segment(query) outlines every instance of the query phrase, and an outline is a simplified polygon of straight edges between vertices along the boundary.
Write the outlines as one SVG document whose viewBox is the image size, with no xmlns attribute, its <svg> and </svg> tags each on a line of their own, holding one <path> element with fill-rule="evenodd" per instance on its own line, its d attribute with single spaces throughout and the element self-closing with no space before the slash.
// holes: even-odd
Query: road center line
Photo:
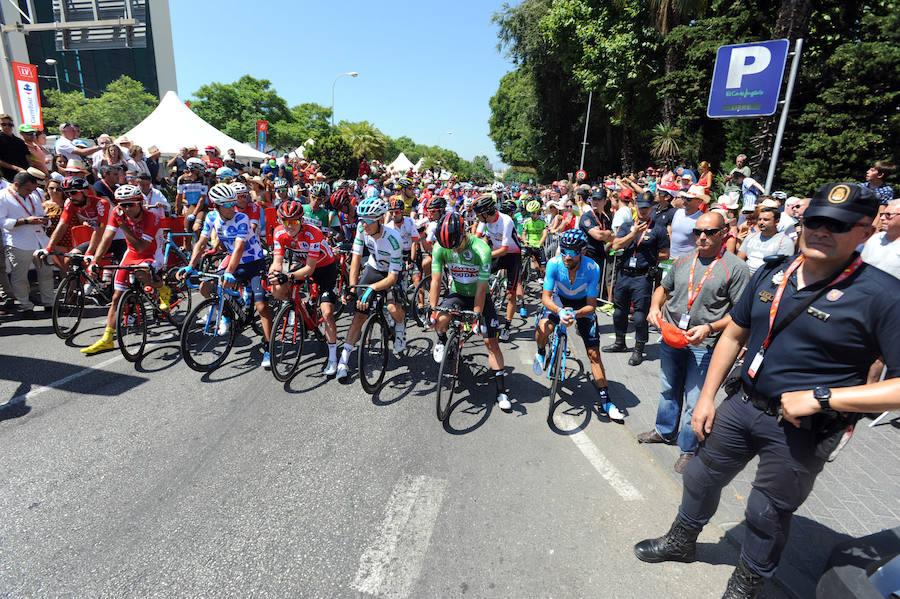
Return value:
<svg viewBox="0 0 900 599">
<path fill-rule="evenodd" d="M 447 484 L 447 480 L 423 476 L 404 475 L 395 486 L 387 504 L 385 516 L 377 536 L 362 554 L 355 578 L 351 586 L 359 592 L 388 598 L 407 598 L 411 586 L 418 576 L 421 568 Z"/>
<path fill-rule="evenodd" d="M 37 385 L 32 390 L 27 393 L 14 397 L 4 404 L 0 404 L 0 407 L 10 406 L 19 403 L 24 402 L 36 396 L 65 384 L 87 374 L 97 371 L 124 358 L 120 351 L 117 356 L 113 357 L 94 366 L 88 367 L 80 371 L 76 372 L 56 381 L 52 382 L 45 386 Z"/>
<path fill-rule="evenodd" d="M 624 500 L 629 501 L 642 500 L 643 496 L 627 479 L 618 469 L 614 467 L 590 439 L 584 431 L 580 431 L 568 436 L 597 471 Z M 578 428 L 580 422 L 568 415 L 557 413 L 554 416 L 554 421 L 560 430 L 573 430 Z"/>
</svg>

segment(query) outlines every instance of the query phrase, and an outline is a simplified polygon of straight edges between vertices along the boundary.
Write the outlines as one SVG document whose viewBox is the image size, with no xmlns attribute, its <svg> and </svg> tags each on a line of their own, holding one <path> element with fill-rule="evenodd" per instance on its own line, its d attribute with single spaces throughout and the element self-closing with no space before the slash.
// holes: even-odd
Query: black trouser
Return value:
<svg viewBox="0 0 900 599">
<path fill-rule="evenodd" d="M 613 320 L 616 335 L 623 335 L 627 332 L 629 311 L 632 301 L 634 305 L 634 321 L 636 333 L 636 342 L 645 344 L 648 340 L 649 330 L 647 318 L 651 300 L 652 290 L 651 281 L 647 278 L 646 273 L 631 275 L 623 268 L 618 276 L 614 291 L 614 309 Z"/>
<path fill-rule="evenodd" d="M 697 457 L 689 462 L 683 474 L 684 489 L 679 515 L 686 524 L 693 527 L 703 527 L 717 510 L 722 490 L 746 465 L 757 454 L 760 458 L 745 512 L 746 530 L 741 554 L 750 569 L 769 578 L 776 568 L 787 539 L 792 515 L 805 500 L 811 491 L 816 477 L 826 462 L 815 455 L 814 435 L 811 430 L 797 428 L 786 421 L 778 422 L 776 416 L 767 414 L 741 398 L 743 393 L 739 392 L 722 403 L 717 410 L 711 432 L 701 447 Z"/>
</svg>

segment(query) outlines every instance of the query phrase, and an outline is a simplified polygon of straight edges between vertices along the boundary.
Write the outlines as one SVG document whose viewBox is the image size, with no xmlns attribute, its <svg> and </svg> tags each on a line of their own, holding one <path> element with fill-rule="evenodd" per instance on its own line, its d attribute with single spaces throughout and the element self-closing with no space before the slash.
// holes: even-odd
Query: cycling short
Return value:
<svg viewBox="0 0 900 599">
<path fill-rule="evenodd" d="M 507 294 L 514 294 L 519 280 L 521 265 L 521 253 L 508 253 L 504 255 L 492 260 L 491 271 L 493 274 L 501 270 L 505 270 L 507 279 L 506 284 L 506 290 Z"/>
<path fill-rule="evenodd" d="M 333 304 L 338 301 L 335 292 L 335 288 L 337 280 L 337 268 L 334 262 L 326 266 L 317 267 L 312 273 L 311 278 L 316 284 L 318 289 L 320 303 L 329 303 Z M 299 270 L 300 267 L 293 270 Z"/>
<path fill-rule="evenodd" d="M 596 317 L 576 317 L 576 325 L 579 335 L 582 339 L 586 348 L 591 349 L 598 348 L 600 343 L 600 336 L 596 322 Z M 560 298 L 563 306 L 577 311 L 586 305 L 586 299 L 570 300 Z M 540 320 L 547 319 L 555 326 L 560 322 L 559 316 L 544 307 Z"/>
<path fill-rule="evenodd" d="M 543 247 L 538 247 L 524 246 L 522 250 L 523 261 L 532 256 L 542 268 L 546 265 L 546 256 Z"/>
<path fill-rule="evenodd" d="M 367 265 L 360 280 L 358 281 L 357 285 L 371 285 L 380 281 L 387 277 L 388 273 L 374 269 Z M 401 299 L 399 288 L 396 285 L 389 289 L 385 299 L 389 303 L 400 303 Z M 366 290 L 361 289 L 356 289 L 357 297 L 361 299 Z M 365 314 L 369 314 L 369 309 L 361 310 L 356 311 Z"/>
<path fill-rule="evenodd" d="M 128 249 L 119 263 L 119 266 L 133 266 L 142 265 L 148 268 L 156 268 L 157 264 L 153 257 L 140 257 Z M 124 291 L 130 288 L 130 275 L 136 271 L 129 269 L 120 269 L 115 271 L 114 289 L 118 291 Z"/>
<path fill-rule="evenodd" d="M 108 252 L 112 254 L 116 263 L 120 263 L 127 250 L 127 242 L 123 239 L 113 239 L 109 246 Z M 90 241 L 87 241 L 73 248 L 83 254 L 87 251 Z"/>
<path fill-rule="evenodd" d="M 491 298 L 489 296 L 485 298 L 483 312 L 483 316 L 487 330 L 484 339 L 496 338 L 499 330 L 499 321 Z M 450 293 L 440 302 L 439 307 L 446 309 L 467 310 L 473 310 L 475 303 L 475 297 L 463 295 L 456 293 Z"/>
<path fill-rule="evenodd" d="M 241 264 L 234 270 L 234 275 L 239 284 L 248 284 L 253 295 L 253 302 L 261 302 L 266 300 L 266 293 L 262 283 L 262 279 L 266 274 L 266 267 L 265 258 Z M 225 269 L 223 268 L 217 271 L 217 274 L 224 274 Z"/>
</svg>

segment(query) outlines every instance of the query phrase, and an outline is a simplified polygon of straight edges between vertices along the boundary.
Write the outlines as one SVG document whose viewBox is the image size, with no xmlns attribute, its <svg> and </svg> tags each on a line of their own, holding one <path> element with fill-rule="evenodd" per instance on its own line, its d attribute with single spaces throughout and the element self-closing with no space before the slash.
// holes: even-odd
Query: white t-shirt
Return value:
<svg viewBox="0 0 900 599">
<path fill-rule="evenodd" d="M 623 205 L 618 208 L 613 217 L 612 222 L 612 229 L 615 233 L 624 222 L 633 222 L 633 213 L 630 207 Z"/>
<path fill-rule="evenodd" d="M 886 232 L 883 231 L 872 236 L 865 244 L 862 251 L 861 256 L 865 262 L 900 279 L 900 237 L 891 242 L 887 241 L 886 236 Z"/>
<path fill-rule="evenodd" d="M 498 213 L 499 218 L 492 223 L 479 222 L 478 226 L 476 230 L 476 235 L 486 239 L 493 250 L 497 250 L 503 247 L 508 247 L 508 253 L 522 253 L 517 240 L 518 239 L 514 222 L 511 217 L 503 213 Z"/>
<path fill-rule="evenodd" d="M 755 273 L 757 269 L 763 265 L 765 257 L 773 255 L 784 255 L 789 256 L 794 253 L 794 245 L 792 240 L 788 236 L 783 233 L 777 232 L 773 235 L 765 239 L 762 238 L 761 232 L 755 232 L 747 237 L 740 247 L 740 251 L 746 255 L 746 261 L 751 273 Z"/>
<path fill-rule="evenodd" d="M 684 209 L 678 209 L 674 214 L 671 225 L 670 254 L 670 258 L 677 258 L 691 253 L 696 249 L 695 238 L 693 234 L 693 230 L 696 226 L 697 221 L 703 213 L 699 210 L 688 216 Z"/>
<path fill-rule="evenodd" d="M 67 160 L 74 158 L 80 158 L 74 151 L 75 147 L 72 141 L 61 135 L 56 141 L 54 145 L 54 151 L 57 155 L 61 155 L 65 156 Z"/>
<path fill-rule="evenodd" d="M 413 244 L 419 237 L 417 228 L 412 218 L 407 216 L 403 220 L 399 226 L 396 225 L 393 219 L 390 219 L 384 227 L 395 230 L 401 236 L 402 247 L 403 251 L 410 251 Z"/>
</svg>

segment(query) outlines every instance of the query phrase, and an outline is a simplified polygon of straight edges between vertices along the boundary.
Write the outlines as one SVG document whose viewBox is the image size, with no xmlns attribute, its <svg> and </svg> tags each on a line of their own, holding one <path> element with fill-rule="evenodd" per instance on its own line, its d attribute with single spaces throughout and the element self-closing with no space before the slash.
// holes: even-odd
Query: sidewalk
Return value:
<svg viewBox="0 0 900 599">
<path fill-rule="evenodd" d="M 832 548 L 837 543 L 852 537 L 858 537 L 896 526 L 900 518 L 900 413 L 892 413 L 874 428 L 867 427 L 872 419 L 867 417 L 858 422 L 853 438 L 834 462 L 827 464 L 817 479 L 813 492 L 794 516 L 787 545 L 775 577 L 790 592 L 800 598 L 814 597 L 816 584 Z M 660 335 L 651 331 L 644 362 L 635 368 L 627 364 L 630 353 L 602 354 L 613 396 L 627 409 L 626 425 L 635 435 L 653 429 L 659 394 L 659 353 Z M 723 491 L 720 506 L 713 522 L 727 530 L 729 537 L 739 546 L 743 537 L 743 514 L 758 460 L 753 460 Z M 678 446 L 642 445 L 673 479 L 681 485 L 681 476 L 672 469 L 679 454 Z M 614 337 L 611 316 L 597 312 L 602 333 L 601 344 L 609 344 Z M 626 344 L 633 347 L 633 329 L 630 329 Z"/>
</svg>

